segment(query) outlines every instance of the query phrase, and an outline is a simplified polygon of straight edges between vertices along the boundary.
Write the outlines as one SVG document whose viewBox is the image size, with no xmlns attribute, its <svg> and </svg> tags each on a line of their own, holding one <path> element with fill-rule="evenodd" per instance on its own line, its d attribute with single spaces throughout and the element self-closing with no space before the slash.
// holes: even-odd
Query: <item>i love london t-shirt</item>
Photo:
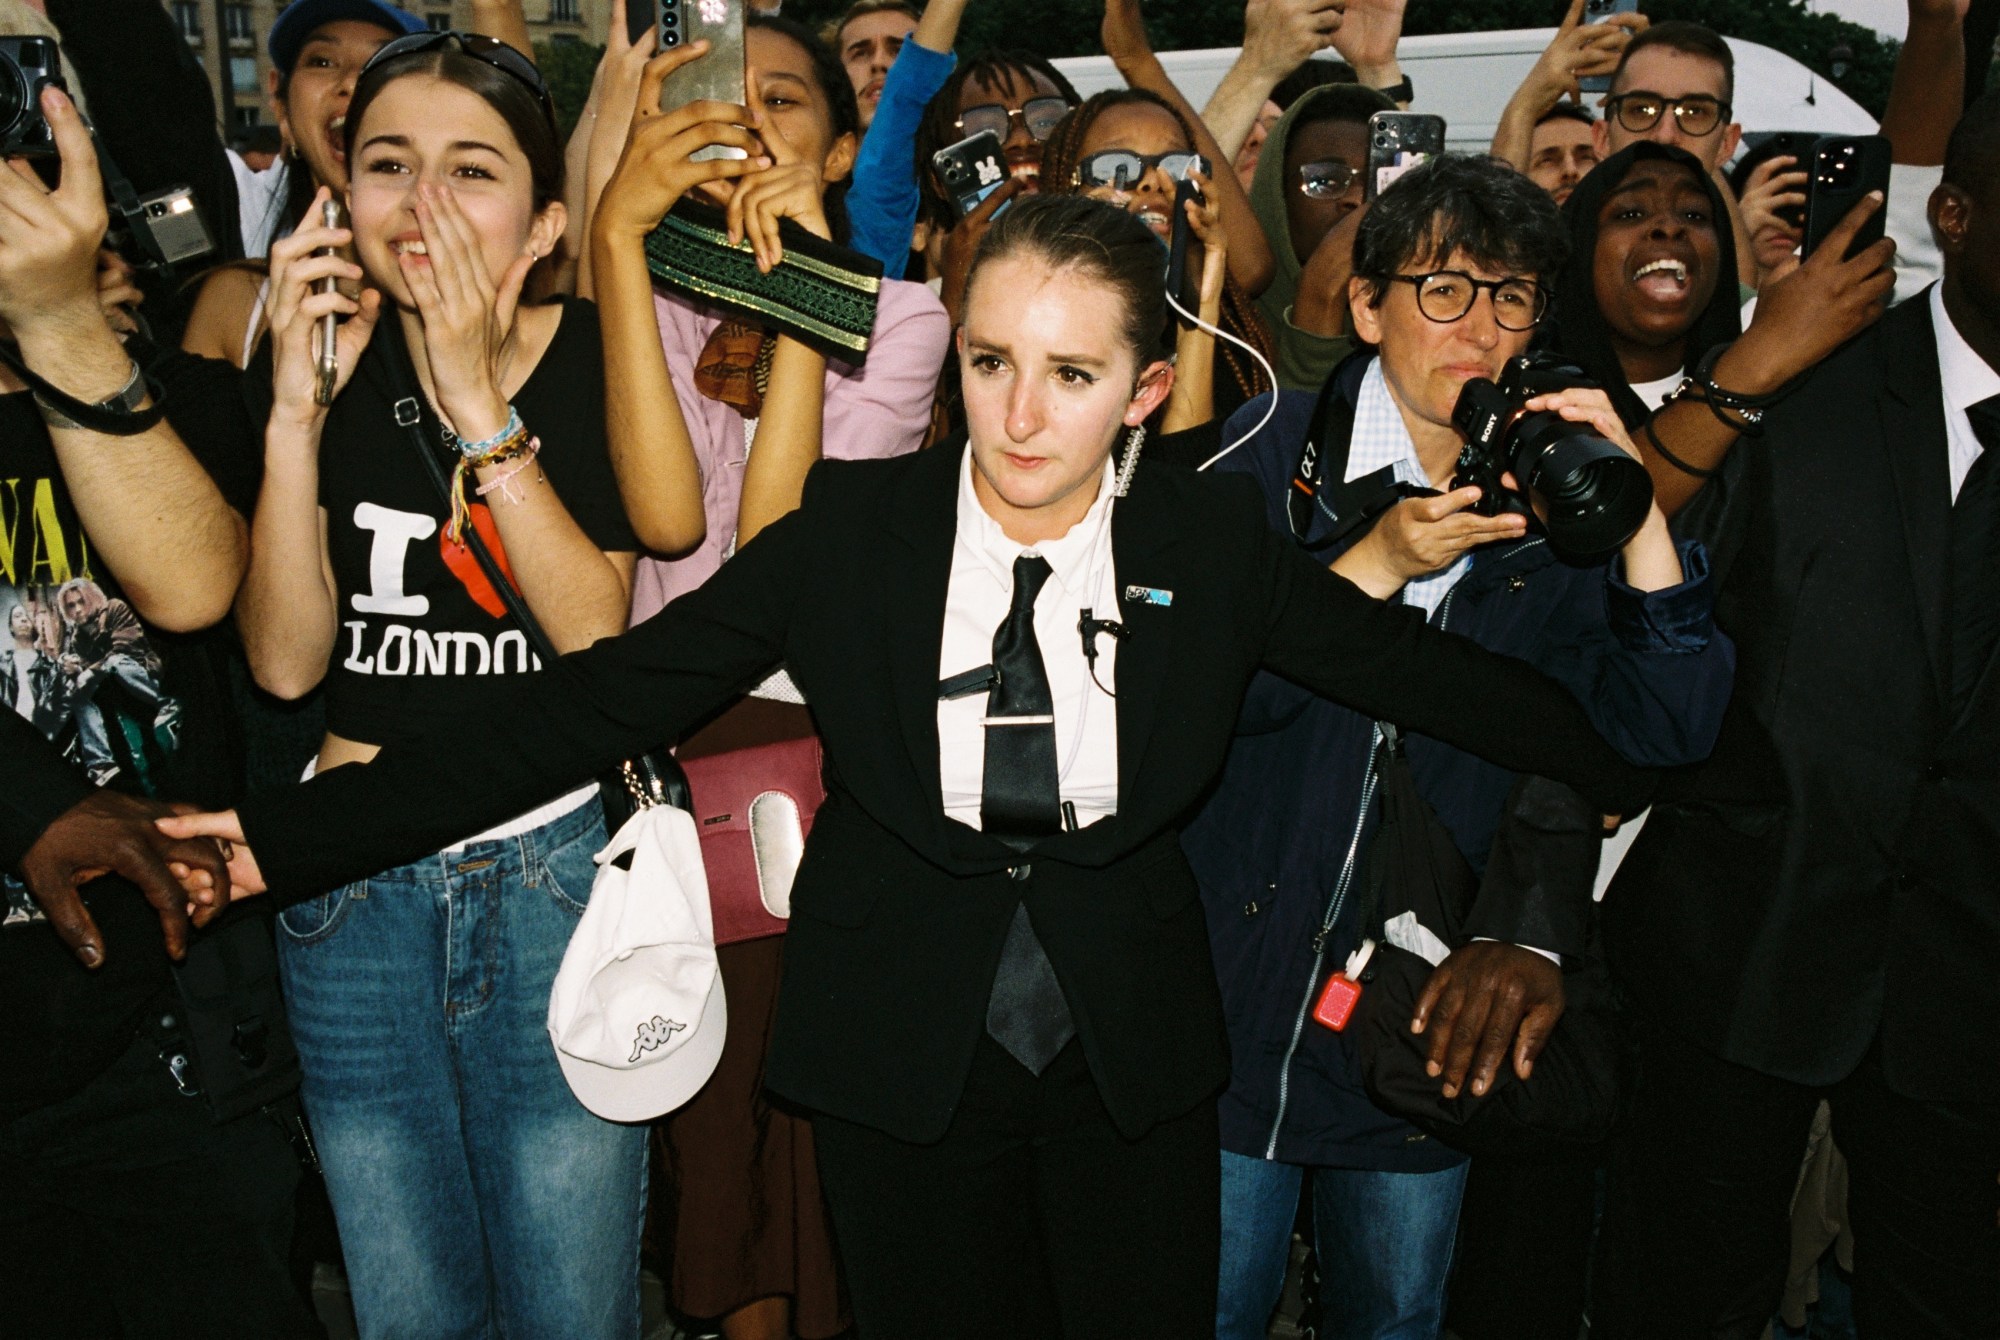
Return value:
<svg viewBox="0 0 2000 1340">
<path fill-rule="evenodd" d="M 482 680 L 529 672 L 540 664 L 469 548 L 446 540 L 447 509 L 405 430 L 396 426 L 388 378 L 372 374 L 388 360 L 373 346 L 331 410 L 320 453 L 320 492 L 338 601 L 338 630 L 327 681 L 327 726 L 347 738 L 378 745 L 418 735 L 442 716 L 477 708 Z M 541 443 L 538 465 L 573 519 L 596 547 L 608 552 L 637 550 L 609 462 L 604 432 L 602 347 L 595 306 L 585 300 L 565 299 L 559 331 L 513 402 L 526 427 Z M 506 559 L 488 500 L 474 499 L 470 512 L 488 547 L 505 567 Z"/>
</svg>

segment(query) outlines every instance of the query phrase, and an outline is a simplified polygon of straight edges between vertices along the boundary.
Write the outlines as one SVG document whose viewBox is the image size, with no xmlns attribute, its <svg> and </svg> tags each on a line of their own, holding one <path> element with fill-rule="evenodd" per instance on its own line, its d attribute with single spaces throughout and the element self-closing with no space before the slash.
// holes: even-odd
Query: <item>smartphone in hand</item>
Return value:
<svg viewBox="0 0 2000 1340">
<path fill-rule="evenodd" d="M 660 89 L 660 107 L 668 112 L 697 100 L 714 100 L 741 105 L 747 103 L 745 28 L 745 0 L 627 0 L 628 35 L 636 44 L 650 31 L 656 32 L 661 53 L 698 40 L 708 41 L 709 49 L 702 57 L 669 73 Z M 745 151 L 732 145 L 710 145 L 691 153 L 690 160 L 746 157 Z"/>
<path fill-rule="evenodd" d="M 945 195 L 951 202 L 957 218 L 962 219 L 1008 180 L 1002 141 L 991 130 L 978 133 L 936 152 L 933 156 L 933 169 Z M 1002 212 L 1011 201 L 1000 206 Z"/>
<path fill-rule="evenodd" d="M 1443 153 L 1446 145 L 1446 122 L 1437 115 L 1383 110 L 1374 114 L 1368 122 L 1368 159 L 1364 179 L 1364 195 L 1367 200 L 1375 199 L 1405 172 Z"/>
<path fill-rule="evenodd" d="M 1165 277 L 1168 292 L 1185 312 L 1198 315 L 1201 295 L 1202 243 L 1194 234 L 1188 218 L 1188 204 L 1205 205 L 1203 194 L 1193 181 L 1183 177 L 1176 184 L 1169 248 L 1169 259 Z"/>
<path fill-rule="evenodd" d="M 1639 12 L 1639 0 L 1587 0 L 1582 22 L 1587 25 L 1601 24 L 1617 14 L 1635 13 Z M 1612 78 L 1609 74 L 1583 77 L 1579 82 L 1580 91 L 1587 93 L 1604 93 L 1609 91 Z"/>
<path fill-rule="evenodd" d="M 1849 258 L 1884 238 L 1892 153 L 1889 141 L 1880 135 L 1853 136 L 1829 135 L 1818 138 L 1803 163 L 1809 173 L 1801 257 L 1808 257 L 1869 192 L 1881 191 L 1885 205 L 1863 224 L 1846 253 Z"/>
</svg>

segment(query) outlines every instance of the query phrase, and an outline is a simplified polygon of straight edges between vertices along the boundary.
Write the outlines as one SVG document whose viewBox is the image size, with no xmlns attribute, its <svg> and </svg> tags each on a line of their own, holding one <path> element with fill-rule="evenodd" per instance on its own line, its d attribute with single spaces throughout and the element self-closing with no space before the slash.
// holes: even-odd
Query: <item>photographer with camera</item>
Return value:
<svg viewBox="0 0 2000 1340">
<path fill-rule="evenodd" d="M 1220 467 L 1250 474 L 1263 487 L 1269 523 L 1374 596 L 1422 608 L 1438 626 L 1535 663 L 1569 687 L 1623 754 L 1665 767 L 1704 757 L 1719 726 L 1734 664 L 1730 643 L 1712 633 L 1705 555 L 1670 538 L 1608 398 L 1573 372 L 1521 367 L 1567 247 L 1561 221 L 1544 190 L 1495 160 L 1447 155 L 1410 172 L 1380 197 L 1359 228 L 1348 298 L 1354 333 L 1367 347 L 1339 366 L 1319 393 L 1281 391 L 1271 423 Z M 1383 935 L 1360 911 L 1375 862 L 1382 735 L 1369 719 L 1266 675 L 1253 683 L 1221 785 L 1183 839 L 1204 895 L 1234 1059 L 1221 1109 L 1224 1252 L 1217 1332 L 1225 1338 L 1261 1336 L 1279 1293 L 1300 1181 L 1310 1172 L 1323 1285 L 1323 1333 L 1382 1336 L 1438 1330 L 1467 1166 L 1465 1157 L 1376 1106 L 1360 1085 L 1352 1039 L 1307 1019 L 1329 975 L 1361 940 Z M 1527 1078 L 1565 1007 L 1564 975 L 1590 951 L 1588 878 L 1573 886 L 1481 895 L 1425 990 L 1409 1027 L 1428 1038 L 1430 1069 L 1447 1098 Z M 1473 873 L 1484 869 L 1517 776 L 1430 739 L 1408 736 L 1404 748 L 1418 790 Z M 1225 428 L 1225 440 L 1255 423 L 1267 406 L 1253 401 Z M 1608 533 L 1576 509 L 1579 496 L 1617 522 Z"/>
<path fill-rule="evenodd" d="M 0 1314 L 9 1333 L 44 1336 L 131 1334 L 267 1337 L 313 1334 L 314 1323 L 286 1274 L 297 1164 L 283 1128 L 260 1114 L 220 1122 L 201 1098 L 177 991 L 153 919 L 167 920 L 166 945 L 177 952 L 186 936 L 177 902 L 155 910 L 115 892 L 87 904 L 93 933 L 60 887 L 99 868 L 133 869 L 128 819 L 163 811 L 153 795 L 203 802 L 235 795 L 241 766 L 221 668 L 207 639 L 190 635 L 225 616 L 246 562 L 245 502 L 254 489 L 254 435 L 233 397 L 215 394 L 199 362 L 118 341 L 102 303 L 131 296 L 117 279 L 100 291 L 99 250 L 108 224 L 103 185 L 89 133 L 67 96 L 48 88 L 36 109 L 59 156 L 59 185 L 52 190 L 19 158 L 0 171 L 0 316 L 8 342 L 0 383 L 0 616 L 7 618 L 5 706 L 28 727 L 10 726 L 3 785 L 13 794 L 89 805 L 62 816 L 23 861 L 23 880 L 0 874 L 0 1016 L 8 1021 L 0 1071 Z M 38 728 L 48 747 L 18 747 L 11 735 Z"/>
</svg>

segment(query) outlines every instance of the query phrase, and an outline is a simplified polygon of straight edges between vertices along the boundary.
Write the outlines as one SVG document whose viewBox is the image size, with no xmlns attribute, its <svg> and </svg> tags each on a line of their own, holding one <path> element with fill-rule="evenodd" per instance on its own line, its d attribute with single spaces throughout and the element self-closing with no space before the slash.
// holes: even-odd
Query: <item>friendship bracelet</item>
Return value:
<svg viewBox="0 0 2000 1340">
<path fill-rule="evenodd" d="M 523 501 L 523 496 L 515 491 L 511 484 L 512 480 L 533 464 L 541 445 L 538 438 L 529 439 L 528 447 L 520 454 L 520 460 L 505 472 L 478 486 L 475 491 L 478 496 L 483 497 L 497 489 L 508 502 L 517 504 Z"/>
<path fill-rule="evenodd" d="M 1694 466 L 1678 457 L 1664 446 L 1655 431 L 1653 418 L 1649 417 L 1643 425 L 1647 437 L 1651 445 L 1665 461 L 1681 472 L 1700 479 L 1711 480 L 1721 475 L 1721 469 L 1705 469 Z"/>
<path fill-rule="evenodd" d="M 517 409 L 510 403 L 508 420 L 502 430 L 488 438 L 471 442 L 465 441 L 447 426 L 444 430 L 447 440 L 461 456 L 468 458 L 479 458 L 505 443 L 516 434 L 524 431 Z"/>
</svg>

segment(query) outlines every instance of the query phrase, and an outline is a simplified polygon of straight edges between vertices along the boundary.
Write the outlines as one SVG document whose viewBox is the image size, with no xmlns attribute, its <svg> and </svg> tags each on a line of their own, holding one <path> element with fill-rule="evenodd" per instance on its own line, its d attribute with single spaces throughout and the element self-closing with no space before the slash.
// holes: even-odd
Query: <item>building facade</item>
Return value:
<svg viewBox="0 0 2000 1340">
<path fill-rule="evenodd" d="M 290 0 L 161 0 L 208 75 L 221 121 L 232 137 L 254 126 L 274 124 L 268 98 L 270 66 L 264 42 L 271 26 Z M 512 0 L 523 9 L 533 42 L 575 42 L 602 45 L 610 0 Z M 473 27 L 474 0 L 404 0 L 404 6 L 437 29 Z"/>
</svg>

